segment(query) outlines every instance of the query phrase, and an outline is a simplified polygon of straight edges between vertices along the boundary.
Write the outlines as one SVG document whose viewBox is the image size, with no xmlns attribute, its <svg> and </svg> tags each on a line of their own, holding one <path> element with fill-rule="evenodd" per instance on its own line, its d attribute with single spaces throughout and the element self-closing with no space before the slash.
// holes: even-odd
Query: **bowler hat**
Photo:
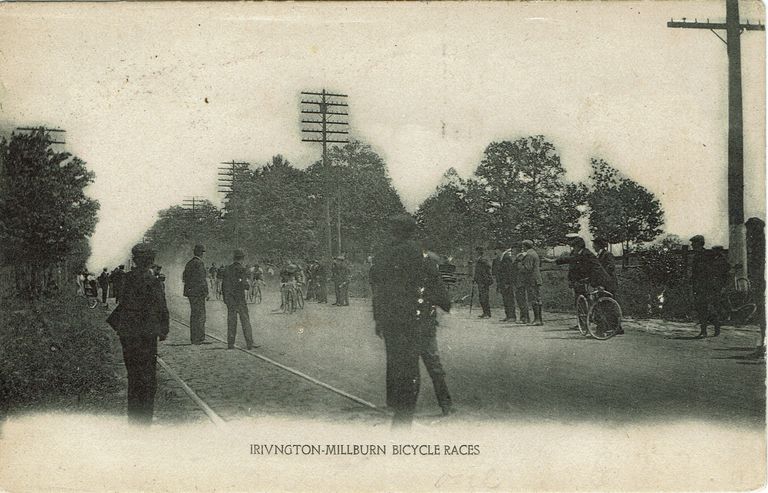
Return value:
<svg viewBox="0 0 768 493">
<path fill-rule="evenodd" d="M 691 237 L 689 241 L 692 243 L 698 243 L 703 244 L 705 243 L 705 239 L 703 235 L 696 235 L 692 237 Z"/>
<path fill-rule="evenodd" d="M 134 246 L 131 251 L 133 258 L 141 258 L 154 257 L 156 253 L 150 245 L 146 243 L 139 243 Z"/>
</svg>

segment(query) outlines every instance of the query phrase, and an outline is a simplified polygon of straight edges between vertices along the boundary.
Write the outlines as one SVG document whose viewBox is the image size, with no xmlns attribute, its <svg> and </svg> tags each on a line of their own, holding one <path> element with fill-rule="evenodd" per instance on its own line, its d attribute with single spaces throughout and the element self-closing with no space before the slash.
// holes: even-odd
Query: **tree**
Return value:
<svg viewBox="0 0 768 493">
<path fill-rule="evenodd" d="M 314 204 L 307 177 L 305 172 L 294 167 L 280 155 L 275 155 L 271 161 L 262 167 L 254 170 L 244 178 L 237 193 L 230 197 L 226 209 L 225 223 L 234 220 L 233 209 L 238 206 L 238 215 L 240 244 L 251 254 L 276 258 L 304 257 L 318 247 L 313 216 Z"/>
<path fill-rule="evenodd" d="M 444 173 L 442 182 L 428 198 L 423 201 L 416 213 L 416 219 L 422 239 L 429 249 L 452 256 L 456 256 L 465 251 L 471 251 L 477 239 L 485 237 L 485 219 L 477 220 L 485 214 L 486 206 L 482 202 L 482 195 L 479 191 L 479 186 L 476 181 L 462 180 L 454 168 L 450 168 Z M 477 203 L 478 198 L 482 203 Z"/>
<path fill-rule="evenodd" d="M 30 297 L 37 297 L 44 291 L 47 274 L 54 265 L 62 261 L 94 231 L 97 219 L 98 202 L 86 196 L 84 189 L 94 181 L 95 174 L 87 170 L 84 161 L 65 152 L 56 152 L 51 147 L 51 141 L 46 131 L 42 128 L 27 134 L 12 134 L 9 141 L 4 138 L 0 143 L 0 169 L 2 173 L 0 184 L 0 235 L 3 263 L 15 265 L 18 288 Z"/>
<path fill-rule="evenodd" d="M 583 185 L 566 183 L 563 179 L 565 171 L 554 146 L 540 134 L 511 141 L 492 142 L 486 149 L 482 160 L 475 173 L 484 187 L 484 193 L 490 208 L 490 233 L 496 241 L 506 244 L 515 243 L 528 238 L 538 244 L 550 246 L 562 244 L 565 234 L 579 230 L 579 221 L 583 214 L 580 207 L 586 200 L 586 190 Z"/>
<path fill-rule="evenodd" d="M 329 192 L 332 200 L 331 214 L 334 249 L 336 244 L 335 213 L 340 208 L 341 214 L 342 252 L 347 252 L 354 256 L 364 256 L 372 251 L 375 245 L 379 244 L 388 230 L 387 219 L 394 214 L 405 213 L 405 208 L 397 192 L 392 185 L 385 162 L 369 145 L 354 140 L 343 146 L 331 148 L 328 152 L 328 163 L 331 168 L 330 191 L 326 186 L 326 175 L 321 160 L 307 168 L 313 196 L 317 201 L 315 219 L 321 239 L 325 237 L 325 225 L 324 206 L 325 194 Z"/>
<path fill-rule="evenodd" d="M 610 243 L 621 243 L 625 254 L 629 249 L 629 245 L 653 241 L 662 231 L 664 220 L 664 212 L 659 202 L 651 192 L 632 180 L 621 175 L 618 171 L 603 160 L 593 158 L 591 162 L 590 187 L 588 202 L 590 210 L 589 217 L 589 228 L 593 235 L 605 238 Z"/>
<path fill-rule="evenodd" d="M 223 226 L 221 216 L 221 211 L 208 200 L 196 202 L 194 210 L 175 205 L 158 213 L 158 219 L 145 234 L 145 238 L 150 242 L 157 251 L 157 262 L 161 264 L 180 261 L 190 254 L 194 245 L 200 243 L 206 245 L 212 257 L 216 257 L 218 252 L 216 250 L 223 236 Z"/>
</svg>

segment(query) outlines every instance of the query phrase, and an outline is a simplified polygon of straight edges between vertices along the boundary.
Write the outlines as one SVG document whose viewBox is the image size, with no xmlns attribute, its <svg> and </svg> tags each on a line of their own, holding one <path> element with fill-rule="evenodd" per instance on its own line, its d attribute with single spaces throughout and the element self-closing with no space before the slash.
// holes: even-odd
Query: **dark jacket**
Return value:
<svg viewBox="0 0 768 493">
<path fill-rule="evenodd" d="M 446 311 L 450 311 L 450 300 L 446 289 L 441 280 L 437 265 L 432 261 L 425 258 L 416 242 L 409 240 L 398 240 L 391 243 L 377 254 L 370 271 L 370 278 L 372 289 L 373 316 L 377 327 L 384 335 L 391 331 L 406 331 L 407 335 L 415 335 L 422 331 L 434 334 L 436 320 L 435 305 Z"/>
<path fill-rule="evenodd" d="M 717 297 L 728 282 L 729 266 L 728 262 L 724 254 L 706 250 L 699 252 L 693 252 L 691 266 L 691 284 L 693 292 L 695 296 L 701 295 L 709 297 Z"/>
<path fill-rule="evenodd" d="M 488 286 L 494 283 L 493 279 L 491 266 L 488 261 L 483 258 L 479 258 L 475 263 L 474 271 L 474 275 L 473 280 L 479 285 Z"/>
<path fill-rule="evenodd" d="M 200 297 L 208 295 L 207 272 L 203 261 L 198 257 L 193 257 L 186 265 L 183 274 L 183 284 L 184 282 L 183 295 L 186 297 Z"/>
<path fill-rule="evenodd" d="M 614 257 L 612 253 L 605 249 L 597 253 L 597 258 L 603 268 L 610 277 L 616 282 L 617 278 L 616 270 L 615 265 L 615 261 Z"/>
<path fill-rule="evenodd" d="M 246 304 L 245 292 L 249 287 L 247 281 L 247 271 L 243 265 L 239 262 L 235 262 L 224 269 L 222 281 L 222 290 L 224 303 L 228 305 L 233 304 Z"/>
<path fill-rule="evenodd" d="M 580 252 L 560 257 L 556 259 L 556 265 L 569 264 L 569 270 L 568 278 L 573 287 L 584 279 L 593 287 L 601 286 L 610 292 L 615 294 L 617 291 L 617 286 L 615 281 L 604 269 L 595 255 L 590 250 L 583 248 Z"/>
<path fill-rule="evenodd" d="M 523 253 L 519 263 L 519 274 L 520 282 L 524 285 L 542 285 L 542 278 L 540 270 L 540 259 L 537 252 L 532 247 Z"/>
<path fill-rule="evenodd" d="M 516 254 L 510 251 L 505 251 L 502 255 L 499 265 L 499 273 L 497 278 L 500 289 L 510 289 L 516 286 L 518 281 L 518 273 L 519 267 L 516 261 Z"/>
<path fill-rule="evenodd" d="M 133 335 L 145 335 L 166 336 L 169 331 L 169 315 L 164 292 L 161 282 L 150 269 L 134 269 L 124 275 L 122 286 L 120 303 L 115 310 L 114 318 L 110 317 L 114 322 L 113 326 L 120 337 L 129 337 Z"/>
</svg>

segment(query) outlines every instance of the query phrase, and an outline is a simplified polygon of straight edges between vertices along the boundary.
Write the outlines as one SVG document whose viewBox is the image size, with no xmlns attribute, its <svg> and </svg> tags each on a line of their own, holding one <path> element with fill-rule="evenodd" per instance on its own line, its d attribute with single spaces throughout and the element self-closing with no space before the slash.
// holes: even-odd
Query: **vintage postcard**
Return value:
<svg viewBox="0 0 768 493">
<path fill-rule="evenodd" d="M 0 491 L 738 491 L 762 489 L 766 480 L 765 385 L 765 6 L 757 0 L 666 1 L 175 3 L 2 3 L 0 15 Z"/>
</svg>

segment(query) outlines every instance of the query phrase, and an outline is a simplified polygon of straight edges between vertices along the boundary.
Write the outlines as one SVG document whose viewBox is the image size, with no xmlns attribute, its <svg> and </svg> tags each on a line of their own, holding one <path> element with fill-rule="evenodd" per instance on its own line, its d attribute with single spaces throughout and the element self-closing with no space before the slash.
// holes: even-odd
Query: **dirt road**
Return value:
<svg viewBox="0 0 768 493">
<path fill-rule="evenodd" d="M 522 326 L 478 319 L 461 309 L 441 316 L 438 339 L 450 389 L 459 412 L 458 420 L 588 421 L 630 422 L 635 421 L 713 420 L 762 427 L 765 402 L 764 393 L 765 363 L 746 358 L 758 339 L 757 328 L 725 328 L 721 337 L 702 340 L 691 339 L 698 331 L 689 325 L 652 321 L 625 322 L 626 334 L 604 342 L 585 338 L 569 328 L 574 320 L 565 314 L 545 314 L 545 327 Z M 384 403 L 384 343 L 375 336 L 368 300 L 354 299 L 348 308 L 308 303 L 305 309 L 289 316 L 272 310 L 279 305 L 276 293 L 265 293 L 263 304 L 250 306 L 257 352 L 382 407 Z M 188 369 L 181 371 L 183 378 L 202 379 L 201 386 L 219 385 L 214 400 L 230 394 L 243 395 L 243 384 L 253 392 L 224 413 L 240 414 L 251 412 L 328 417 L 332 419 L 377 419 L 352 403 L 246 355 L 224 350 L 224 345 L 189 346 L 187 329 L 176 325 L 168 342 L 161 349 L 161 356 Z M 439 411 L 427 373 L 423 370 L 418 419 L 432 419 Z M 209 300 L 207 331 L 226 338 L 226 311 L 222 302 Z M 188 305 L 185 298 L 168 296 L 175 318 L 188 322 Z"/>
</svg>

